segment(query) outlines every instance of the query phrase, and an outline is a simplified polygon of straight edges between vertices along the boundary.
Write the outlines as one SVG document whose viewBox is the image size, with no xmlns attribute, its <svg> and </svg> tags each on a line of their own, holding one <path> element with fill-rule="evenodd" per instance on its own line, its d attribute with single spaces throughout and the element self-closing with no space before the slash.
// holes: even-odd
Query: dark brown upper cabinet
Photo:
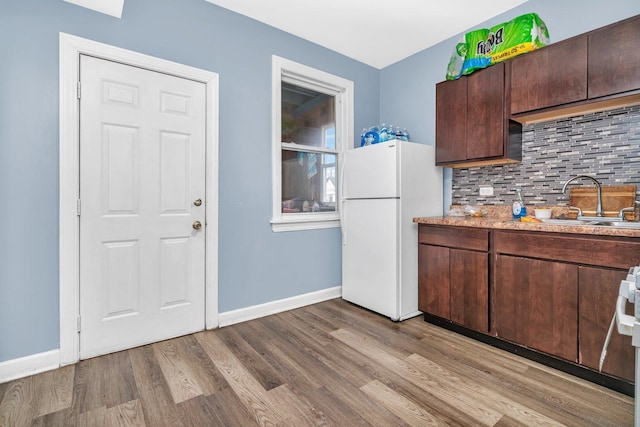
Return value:
<svg viewBox="0 0 640 427">
<path fill-rule="evenodd" d="M 640 15 L 588 33 L 588 98 L 596 98 L 640 89 Z"/>
<path fill-rule="evenodd" d="M 436 165 L 451 167 L 466 167 L 485 164 L 512 163 L 521 160 L 521 146 L 515 149 L 509 145 L 510 125 L 505 105 L 505 63 L 500 63 L 456 80 L 440 82 L 436 86 Z M 512 124 L 517 130 L 522 131 L 518 124 Z"/>
<path fill-rule="evenodd" d="M 530 53 L 513 58 L 511 65 L 511 113 L 514 114 L 581 101 L 587 99 L 587 36 L 583 35 L 550 45 Z"/>
<path fill-rule="evenodd" d="M 548 46 L 527 54 L 512 59 L 510 94 L 512 119 L 522 123 L 531 123 L 640 104 L 640 32 L 640 15 L 601 28 Z"/>
<path fill-rule="evenodd" d="M 640 15 L 623 21 L 553 44 L 462 77 L 454 81 L 444 81 L 436 85 L 436 164 L 445 167 L 466 167 L 521 162 L 522 124 L 526 124 L 640 104 Z"/>
<path fill-rule="evenodd" d="M 436 86 L 436 163 L 439 164 L 466 160 L 467 156 L 466 152 L 467 146 L 467 79 L 462 77 L 457 80 L 440 82 Z"/>
</svg>

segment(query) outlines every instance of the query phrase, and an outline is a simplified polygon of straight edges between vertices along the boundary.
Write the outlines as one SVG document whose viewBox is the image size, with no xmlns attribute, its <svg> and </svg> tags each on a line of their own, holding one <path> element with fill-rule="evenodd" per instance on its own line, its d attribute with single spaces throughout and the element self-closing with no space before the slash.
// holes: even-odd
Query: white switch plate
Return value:
<svg viewBox="0 0 640 427">
<path fill-rule="evenodd" d="M 479 189 L 479 195 L 482 196 L 493 196 L 494 192 L 493 191 L 493 187 L 481 186 Z"/>
</svg>

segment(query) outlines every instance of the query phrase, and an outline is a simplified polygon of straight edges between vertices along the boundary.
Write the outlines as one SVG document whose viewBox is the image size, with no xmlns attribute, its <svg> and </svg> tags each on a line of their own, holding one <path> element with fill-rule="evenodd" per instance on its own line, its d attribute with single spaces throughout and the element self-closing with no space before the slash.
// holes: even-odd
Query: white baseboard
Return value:
<svg viewBox="0 0 640 427">
<path fill-rule="evenodd" d="M 20 358 L 8 360 L 0 363 L 0 383 L 6 382 L 51 370 L 56 369 L 60 366 L 60 349 L 53 350 Z"/>
<path fill-rule="evenodd" d="M 341 285 L 310 293 L 231 311 L 219 314 L 219 327 L 227 326 L 263 317 L 281 312 L 340 297 L 342 293 Z M 0 383 L 3 383 L 54 369 L 60 368 L 60 349 L 45 352 L 11 360 L 0 362 Z"/>
<path fill-rule="evenodd" d="M 316 303 L 340 297 L 342 294 L 342 290 L 341 286 L 337 286 L 310 293 L 248 307 L 221 313 L 219 313 L 219 327 L 222 327 L 255 319 Z"/>
</svg>

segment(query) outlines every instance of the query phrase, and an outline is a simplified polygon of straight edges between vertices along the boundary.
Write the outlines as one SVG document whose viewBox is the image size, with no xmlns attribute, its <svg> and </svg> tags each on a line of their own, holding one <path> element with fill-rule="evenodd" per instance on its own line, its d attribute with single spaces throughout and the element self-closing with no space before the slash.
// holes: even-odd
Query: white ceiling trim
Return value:
<svg viewBox="0 0 640 427">
<path fill-rule="evenodd" d="M 118 18 L 121 18 L 123 9 L 124 0 L 62 0 L 64 1 L 99 12 L 105 14 Z"/>
</svg>

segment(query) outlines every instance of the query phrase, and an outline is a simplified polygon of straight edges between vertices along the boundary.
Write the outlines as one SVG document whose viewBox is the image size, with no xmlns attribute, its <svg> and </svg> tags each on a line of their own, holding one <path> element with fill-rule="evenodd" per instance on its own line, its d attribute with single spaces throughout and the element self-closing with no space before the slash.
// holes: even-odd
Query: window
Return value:
<svg viewBox="0 0 640 427">
<path fill-rule="evenodd" d="M 303 65 L 274 56 L 273 62 L 273 216 L 271 221 L 273 231 L 284 231 L 339 227 L 339 167 L 346 144 L 353 136 L 353 82 Z"/>
</svg>

